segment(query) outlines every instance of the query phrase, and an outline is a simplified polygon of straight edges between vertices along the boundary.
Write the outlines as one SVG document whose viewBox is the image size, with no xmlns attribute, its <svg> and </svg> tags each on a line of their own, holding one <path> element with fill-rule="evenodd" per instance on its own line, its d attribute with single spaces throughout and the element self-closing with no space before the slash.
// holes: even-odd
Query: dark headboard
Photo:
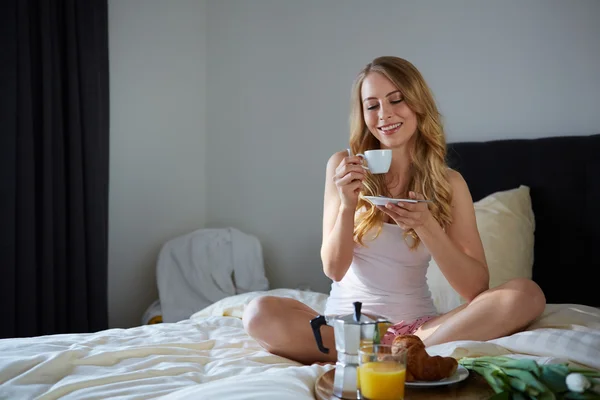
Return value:
<svg viewBox="0 0 600 400">
<path fill-rule="evenodd" d="M 448 144 L 448 161 L 450 166 L 460 172 L 468 183 L 474 202 L 494 192 L 515 188 L 522 184 L 530 187 L 533 209 L 536 221 L 533 278 L 545 292 L 547 303 L 573 303 L 600 307 L 600 285 L 593 277 L 600 269 L 600 134 L 588 136 L 568 136 L 533 139 L 512 139 L 483 142 L 465 142 Z"/>
</svg>

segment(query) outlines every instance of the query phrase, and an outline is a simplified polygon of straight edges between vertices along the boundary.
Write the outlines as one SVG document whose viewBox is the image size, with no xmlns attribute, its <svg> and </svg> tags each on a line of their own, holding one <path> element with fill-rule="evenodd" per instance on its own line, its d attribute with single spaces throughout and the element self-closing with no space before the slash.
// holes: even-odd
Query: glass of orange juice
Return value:
<svg viewBox="0 0 600 400">
<path fill-rule="evenodd" d="M 406 369 L 406 350 L 402 350 L 396 354 L 392 354 L 392 349 L 391 345 L 376 344 L 363 345 L 359 350 L 359 365 L 357 377 L 357 386 L 360 399 L 367 400 L 403 400 L 404 396 Z"/>
</svg>

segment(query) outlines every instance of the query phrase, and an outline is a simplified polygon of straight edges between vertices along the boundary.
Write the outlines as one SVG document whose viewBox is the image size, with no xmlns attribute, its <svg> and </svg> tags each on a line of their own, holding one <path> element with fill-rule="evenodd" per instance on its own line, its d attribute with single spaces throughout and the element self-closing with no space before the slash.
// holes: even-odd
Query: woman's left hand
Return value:
<svg viewBox="0 0 600 400">
<path fill-rule="evenodd" d="M 415 203 L 401 202 L 397 204 L 389 203 L 385 206 L 377 206 L 377 208 L 384 212 L 393 219 L 395 223 L 405 230 L 412 229 L 416 229 L 423 226 L 432 216 L 428 207 L 428 203 Z M 425 199 L 422 195 L 411 191 L 409 194 L 409 199 Z"/>
</svg>

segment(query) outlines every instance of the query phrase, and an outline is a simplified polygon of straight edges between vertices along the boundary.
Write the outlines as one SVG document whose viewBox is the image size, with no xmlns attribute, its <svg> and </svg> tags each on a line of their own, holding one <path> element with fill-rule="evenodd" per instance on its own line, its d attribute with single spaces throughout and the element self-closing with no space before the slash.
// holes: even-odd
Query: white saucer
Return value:
<svg viewBox="0 0 600 400">
<path fill-rule="evenodd" d="M 469 375 L 469 371 L 463 365 L 458 365 L 457 371 L 451 376 L 447 378 L 437 381 L 421 381 L 405 382 L 405 387 L 430 387 L 447 385 L 459 382 L 465 380 Z"/>
<path fill-rule="evenodd" d="M 378 205 L 384 206 L 389 202 L 396 204 L 400 202 L 411 203 L 417 203 L 421 202 L 430 203 L 433 201 L 429 200 L 406 199 L 397 199 L 380 196 L 364 196 L 364 198 L 371 202 L 373 204 L 377 206 Z"/>
</svg>

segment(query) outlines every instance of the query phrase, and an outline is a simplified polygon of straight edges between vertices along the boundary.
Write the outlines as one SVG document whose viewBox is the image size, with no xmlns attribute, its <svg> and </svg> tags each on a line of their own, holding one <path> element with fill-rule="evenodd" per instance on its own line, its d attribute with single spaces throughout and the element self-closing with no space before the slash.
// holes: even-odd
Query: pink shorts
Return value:
<svg viewBox="0 0 600 400">
<path fill-rule="evenodd" d="M 396 336 L 409 334 L 413 334 L 424 324 L 428 321 L 437 317 L 435 316 L 424 316 L 413 321 L 409 322 L 402 321 L 391 326 L 387 330 L 387 331 L 381 340 L 381 344 L 391 344 Z"/>
</svg>

